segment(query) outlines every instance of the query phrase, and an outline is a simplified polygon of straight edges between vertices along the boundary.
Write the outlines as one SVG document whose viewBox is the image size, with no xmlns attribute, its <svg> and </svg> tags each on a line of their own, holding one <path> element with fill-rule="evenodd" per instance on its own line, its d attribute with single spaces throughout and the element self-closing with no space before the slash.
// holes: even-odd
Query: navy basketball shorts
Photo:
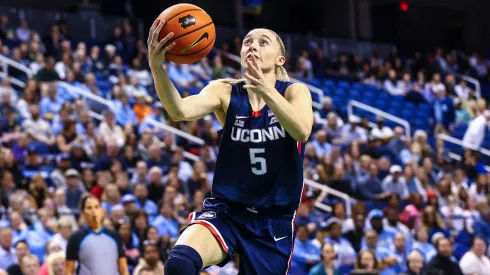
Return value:
<svg viewBox="0 0 490 275">
<path fill-rule="evenodd" d="M 265 215 L 259 211 L 253 208 L 244 206 L 237 207 L 211 199 L 207 199 L 203 210 L 198 212 L 194 212 L 189 215 L 188 225 L 197 224 L 201 224 L 210 230 L 228 256 L 225 260 L 218 265 L 222 267 L 230 260 L 232 255 L 239 254 L 239 274 L 252 275 L 283 275 L 287 274 L 291 265 L 295 234 L 294 215 L 285 215 L 277 216 Z"/>
</svg>

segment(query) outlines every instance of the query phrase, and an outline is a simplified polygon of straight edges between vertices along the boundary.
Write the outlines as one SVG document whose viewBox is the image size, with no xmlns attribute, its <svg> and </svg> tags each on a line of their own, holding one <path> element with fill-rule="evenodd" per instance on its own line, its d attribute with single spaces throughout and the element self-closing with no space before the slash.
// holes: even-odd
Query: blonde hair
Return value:
<svg viewBox="0 0 490 275">
<path fill-rule="evenodd" d="M 277 80 L 284 81 L 290 81 L 289 75 L 283 65 L 276 65 L 274 70 L 275 74 Z M 285 46 L 282 40 L 278 34 L 272 30 L 263 28 L 259 28 L 262 30 L 266 30 L 274 34 L 275 38 L 279 45 L 280 49 L 281 55 L 286 56 L 285 47 Z M 247 79 L 243 78 L 238 79 L 230 78 L 226 78 L 224 79 L 220 79 L 214 80 L 219 82 L 233 85 L 238 83 L 243 82 Z M 253 29 L 256 30 L 260 30 L 258 29 Z"/>
<path fill-rule="evenodd" d="M 52 254 L 48 256 L 47 262 L 48 264 L 48 274 L 51 275 L 55 275 L 53 265 L 56 260 L 61 259 L 66 260 L 65 252 L 63 251 L 58 251 L 60 252 L 52 253 Z"/>
</svg>

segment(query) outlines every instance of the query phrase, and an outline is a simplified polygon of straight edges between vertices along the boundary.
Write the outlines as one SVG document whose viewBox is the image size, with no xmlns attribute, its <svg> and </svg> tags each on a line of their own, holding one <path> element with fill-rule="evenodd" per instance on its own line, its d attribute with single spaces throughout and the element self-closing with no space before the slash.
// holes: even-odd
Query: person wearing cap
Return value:
<svg viewBox="0 0 490 275">
<path fill-rule="evenodd" d="M 362 144 L 366 143 L 368 139 L 367 136 L 366 130 L 358 126 L 361 122 L 360 118 L 356 116 L 353 115 L 349 117 L 349 124 L 343 125 L 341 133 L 342 133 L 343 143 L 347 145 L 347 144 L 351 144 L 353 142 L 357 142 Z"/>
<path fill-rule="evenodd" d="M 378 246 L 383 247 L 388 247 L 392 245 L 394 236 L 397 232 L 397 231 L 387 228 L 383 225 L 383 221 L 384 215 L 382 211 L 378 209 L 374 209 L 369 212 L 367 219 L 369 223 L 366 228 L 372 228 L 377 234 Z M 365 246 L 365 239 L 362 239 L 361 247 Z"/>
<path fill-rule="evenodd" d="M 66 186 L 66 180 L 65 173 L 70 167 L 70 155 L 66 153 L 61 153 L 63 154 L 58 155 L 56 159 L 57 167 L 52 173 L 51 171 L 50 178 L 51 180 L 57 188 L 64 187 Z"/>
<path fill-rule="evenodd" d="M 335 262 L 335 266 L 343 270 L 353 266 L 356 260 L 356 253 L 350 242 L 346 239 L 342 237 L 342 221 L 337 218 L 333 217 L 326 221 L 326 225 L 328 232 L 328 236 L 325 241 L 332 244 L 336 252 L 337 252 L 338 258 Z"/>
<path fill-rule="evenodd" d="M 137 209 L 138 211 L 137 201 L 137 197 L 132 194 L 127 194 L 123 196 L 121 201 L 125 209 L 126 214 L 131 217 L 135 212 Z"/>
<path fill-rule="evenodd" d="M 383 191 L 386 193 L 394 193 L 399 194 L 402 199 L 407 199 L 409 194 L 405 178 L 402 175 L 402 170 L 400 166 L 398 165 L 392 165 L 389 170 L 390 174 L 386 177 L 385 178 L 382 183 Z"/>
<path fill-rule="evenodd" d="M 72 211 L 77 212 L 78 208 L 79 202 L 83 194 L 83 192 L 80 187 L 81 183 L 80 179 L 80 175 L 78 171 L 74 169 L 69 169 L 65 172 L 66 182 L 66 184 L 67 182 L 66 189 L 65 188 L 67 205 Z"/>
<path fill-rule="evenodd" d="M 327 223 L 328 222 L 322 221 L 318 224 L 315 234 L 315 239 L 314 239 L 311 241 L 313 245 L 314 245 L 319 249 L 321 250 L 321 248 L 325 243 L 328 232 L 328 228 Z"/>
</svg>

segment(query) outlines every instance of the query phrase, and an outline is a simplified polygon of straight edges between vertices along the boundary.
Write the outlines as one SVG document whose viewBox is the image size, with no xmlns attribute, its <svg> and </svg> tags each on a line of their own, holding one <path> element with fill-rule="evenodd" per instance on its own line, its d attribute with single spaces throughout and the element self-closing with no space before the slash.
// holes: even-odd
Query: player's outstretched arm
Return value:
<svg viewBox="0 0 490 275">
<path fill-rule="evenodd" d="M 213 83 L 204 88 L 200 94 L 183 99 L 163 68 L 162 67 L 165 60 L 165 53 L 175 45 L 174 43 L 164 46 L 173 36 L 172 32 L 159 42 L 158 35 L 165 22 L 156 20 L 150 30 L 148 41 L 148 50 L 149 62 L 158 96 L 167 111 L 173 120 L 191 120 L 201 118 L 209 114 L 221 106 L 221 101 L 219 95 L 229 84 L 221 83 Z"/>
</svg>

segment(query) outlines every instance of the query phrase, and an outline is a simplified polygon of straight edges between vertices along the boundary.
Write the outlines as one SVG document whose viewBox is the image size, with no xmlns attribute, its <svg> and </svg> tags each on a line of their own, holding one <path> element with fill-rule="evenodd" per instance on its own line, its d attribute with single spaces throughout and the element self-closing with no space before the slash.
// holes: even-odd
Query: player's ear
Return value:
<svg viewBox="0 0 490 275">
<path fill-rule="evenodd" d="M 276 66 L 283 66 L 285 64 L 286 60 L 286 59 L 283 55 L 279 55 L 276 60 Z"/>
</svg>

